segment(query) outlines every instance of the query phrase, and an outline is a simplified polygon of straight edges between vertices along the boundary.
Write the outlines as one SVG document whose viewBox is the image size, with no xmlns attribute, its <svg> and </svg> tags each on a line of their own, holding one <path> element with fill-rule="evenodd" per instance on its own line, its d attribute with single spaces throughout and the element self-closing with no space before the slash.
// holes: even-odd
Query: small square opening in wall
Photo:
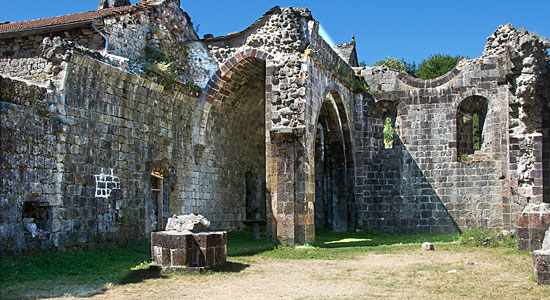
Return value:
<svg viewBox="0 0 550 300">
<path fill-rule="evenodd" d="M 28 223 L 32 223 L 36 224 L 37 228 L 45 231 L 50 217 L 49 215 L 50 211 L 50 206 L 40 205 L 40 201 L 24 201 L 22 208 L 22 219 L 26 219 Z"/>
</svg>

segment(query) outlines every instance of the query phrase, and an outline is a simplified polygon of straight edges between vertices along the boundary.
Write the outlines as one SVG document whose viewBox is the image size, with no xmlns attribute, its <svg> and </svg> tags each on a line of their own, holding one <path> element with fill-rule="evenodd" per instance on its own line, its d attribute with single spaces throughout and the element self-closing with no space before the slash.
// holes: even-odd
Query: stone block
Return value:
<svg viewBox="0 0 550 300">
<path fill-rule="evenodd" d="M 204 232 L 198 233 L 171 231 L 164 231 L 160 232 L 155 232 L 151 233 L 151 251 L 152 259 L 155 264 L 161 265 L 163 269 L 192 271 L 194 272 L 201 269 L 210 268 L 218 264 L 225 262 L 226 254 L 226 233 L 220 231 Z"/>
<path fill-rule="evenodd" d="M 171 252 L 171 266 L 174 267 L 183 267 L 189 265 L 191 261 L 192 263 L 193 257 L 192 255 L 193 253 L 192 249 L 182 248 L 178 249 L 172 249 Z"/>
<path fill-rule="evenodd" d="M 550 285 L 550 250 L 535 250 L 532 257 L 533 259 L 533 266 L 536 280 L 537 284 L 542 285 Z"/>
<path fill-rule="evenodd" d="M 526 206 L 523 211 L 516 216 L 518 228 L 517 229 L 517 244 L 519 250 L 528 250 L 533 251 L 541 248 L 546 230 L 550 228 L 550 204 L 544 203 L 534 203 Z"/>
</svg>

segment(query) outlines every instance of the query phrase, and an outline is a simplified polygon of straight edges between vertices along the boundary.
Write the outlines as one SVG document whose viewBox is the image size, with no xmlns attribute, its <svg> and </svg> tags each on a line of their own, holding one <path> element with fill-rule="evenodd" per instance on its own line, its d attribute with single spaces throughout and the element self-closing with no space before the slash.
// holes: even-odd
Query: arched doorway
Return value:
<svg viewBox="0 0 550 300">
<path fill-rule="evenodd" d="M 244 57 L 225 72 L 209 91 L 209 96 L 213 100 L 207 115 L 205 125 L 205 143 L 204 152 L 200 155 L 201 165 L 200 173 L 207 178 L 198 192 L 200 203 L 196 204 L 212 222 L 212 228 L 217 229 L 231 229 L 243 227 L 243 221 L 252 219 L 257 220 L 266 220 L 266 148 L 265 127 L 266 61 L 255 57 Z"/>
<path fill-rule="evenodd" d="M 353 172 L 353 163 L 351 139 L 345 110 L 341 99 L 336 92 L 329 92 L 323 100 L 316 125 L 315 144 L 315 197 L 314 210 L 316 227 L 337 231 L 354 230 L 355 218 Z"/>
</svg>

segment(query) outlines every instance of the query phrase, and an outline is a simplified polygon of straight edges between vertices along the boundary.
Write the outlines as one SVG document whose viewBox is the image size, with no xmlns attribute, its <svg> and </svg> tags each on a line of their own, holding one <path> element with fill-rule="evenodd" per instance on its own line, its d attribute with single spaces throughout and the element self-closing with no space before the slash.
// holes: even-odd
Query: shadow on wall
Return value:
<svg viewBox="0 0 550 300">
<path fill-rule="evenodd" d="M 366 206 L 364 220 L 364 228 L 386 232 L 411 232 L 434 233 L 455 233 L 460 231 L 444 204 L 398 136 L 394 134 L 393 148 L 378 147 L 368 165 L 366 188 L 364 197 Z"/>
</svg>

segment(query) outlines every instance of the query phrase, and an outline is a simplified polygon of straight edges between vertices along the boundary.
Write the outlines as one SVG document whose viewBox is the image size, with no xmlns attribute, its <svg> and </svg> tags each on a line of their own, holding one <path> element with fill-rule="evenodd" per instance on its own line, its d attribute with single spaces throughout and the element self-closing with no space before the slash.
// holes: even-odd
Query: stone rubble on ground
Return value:
<svg viewBox="0 0 550 300">
<path fill-rule="evenodd" d="M 165 230 L 168 231 L 192 232 L 195 233 L 209 230 L 210 222 L 204 216 L 191 213 L 187 215 L 174 216 L 168 219 L 167 224 Z"/>
<path fill-rule="evenodd" d="M 434 251 L 435 249 L 433 243 L 428 242 L 424 242 L 422 245 L 422 250 L 427 251 Z"/>
</svg>

